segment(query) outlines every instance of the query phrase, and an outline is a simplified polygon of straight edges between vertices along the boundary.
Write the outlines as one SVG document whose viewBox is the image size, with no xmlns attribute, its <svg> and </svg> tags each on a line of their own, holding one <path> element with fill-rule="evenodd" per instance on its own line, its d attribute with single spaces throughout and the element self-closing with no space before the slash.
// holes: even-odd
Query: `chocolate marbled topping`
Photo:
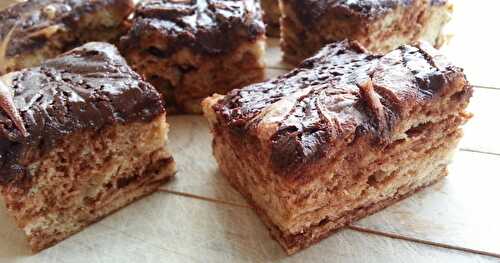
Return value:
<svg viewBox="0 0 500 263">
<path fill-rule="evenodd" d="M 452 65 L 431 47 L 425 44 L 414 46 L 403 46 L 385 56 L 370 54 L 356 43 L 345 41 L 326 46 L 315 56 L 305 61 L 296 69 L 275 79 L 231 92 L 213 106 L 220 124 L 229 128 L 237 136 L 249 136 L 258 140 L 264 145 L 270 145 L 272 163 L 277 170 L 289 175 L 295 175 L 314 160 L 318 160 L 338 142 L 351 142 L 359 135 L 366 135 L 373 140 L 373 144 L 382 144 L 387 141 L 394 127 L 415 107 L 427 103 L 444 92 L 448 82 L 458 76 L 464 77 L 462 70 Z"/>
<path fill-rule="evenodd" d="M 76 30 L 81 22 L 82 17 L 88 14 L 97 13 L 103 9 L 115 6 L 121 7 L 122 16 L 125 18 L 130 12 L 132 7 L 132 2 L 128 0 L 99 0 L 95 1 L 83 0 L 29 0 L 11 6 L 4 10 L 0 11 L 0 42 L 4 42 L 9 32 L 14 31 L 7 46 L 5 55 L 9 57 L 13 57 L 18 54 L 38 49 L 44 46 L 50 36 L 56 32 L 61 31 L 72 31 Z"/>
<path fill-rule="evenodd" d="M 421 1 L 419 0 L 284 0 L 288 3 L 293 6 L 302 22 L 306 24 L 313 24 L 321 18 L 325 14 L 336 14 L 340 17 L 344 17 L 348 18 L 353 17 L 361 17 L 365 19 L 374 19 L 394 9 L 399 6 L 409 6 L 415 1 Z M 444 5 L 448 0 L 428 0 L 429 4 L 434 5 Z"/>
<path fill-rule="evenodd" d="M 12 73 L 1 77 L 14 93 L 13 102 L 23 120 L 29 136 L 24 137 L 15 126 L 9 117 L 4 112 L 0 112 L 0 183 L 4 184 L 14 180 L 19 181 L 26 178 L 25 164 L 55 147 L 59 141 L 69 134 L 90 130 L 97 131 L 110 125 L 140 121 L 149 121 L 165 112 L 160 96 L 152 86 L 141 79 L 139 75 L 132 71 L 118 52 L 115 47 L 109 44 L 94 42 L 73 50 L 59 57 L 45 62 L 39 67 Z"/>
<path fill-rule="evenodd" d="M 192 51 L 207 54 L 217 54 L 230 51 L 239 46 L 242 40 L 254 40 L 266 32 L 262 20 L 259 2 L 254 0 L 148 0 L 138 6 L 131 31 L 121 42 L 121 50 L 125 50 L 151 46 L 151 52 L 160 57 L 165 57 L 181 48 L 189 47 Z"/>
</svg>

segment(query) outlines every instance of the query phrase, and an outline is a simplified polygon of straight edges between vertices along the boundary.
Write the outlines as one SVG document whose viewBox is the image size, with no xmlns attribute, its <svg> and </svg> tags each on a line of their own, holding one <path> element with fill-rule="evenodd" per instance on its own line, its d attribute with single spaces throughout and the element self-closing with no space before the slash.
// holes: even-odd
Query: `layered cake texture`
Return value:
<svg viewBox="0 0 500 263">
<path fill-rule="evenodd" d="M 190 113 L 201 113 L 200 101 L 215 92 L 223 94 L 233 89 L 264 80 L 264 69 L 263 56 L 265 44 L 265 29 L 262 19 L 259 2 L 252 0 L 241 1 L 237 0 L 147 0 L 140 3 L 136 11 L 131 31 L 122 39 L 120 46 L 122 52 L 134 69 L 152 83 L 163 96 L 169 110 Z"/>
<path fill-rule="evenodd" d="M 341 41 L 345 39 L 356 40 L 371 51 L 386 53 L 404 44 L 408 44 L 420 40 L 427 41 L 436 47 L 440 47 L 446 39 L 442 31 L 445 24 L 449 21 L 453 6 L 446 0 L 306 0 L 280 0 L 282 16 L 281 24 L 282 36 L 282 47 L 284 54 L 284 60 L 292 64 L 297 64 L 314 54 L 326 44 L 336 41 Z"/>
<path fill-rule="evenodd" d="M 373 213 L 432 184 L 446 176 L 448 163 L 462 135 L 461 127 L 471 116 L 465 110 L 473 91 L 461 69 L 455 66 L 428 44 L 404 45 L 385 55 L 372 54 L 355 42 L 344 41 L 328 45 L 289 73 L 268 81 L 232 91 L 225 96 L 215 95 L 203 101 L 204 112 L 209 121 L 214 138 L 213 149 L 222 175 L 249 201 L 275 238 L 290 255 L 326 237 L 334 231 L 358 219 Z"/>
<path fill-rule="evenodd" d="M 21 2 L 10 6 L 0 12 L 0 75 L 25 68 L 37 66 L 43 61 L 56 56 L 71 49 L 91 41 L 99 41 L 110 42 L 117 41 L 120 35 L 124 34 L 128 28 L 126 20 L 133 10 L 133 0 L 31 0 Z"/>
<path fill-rule="evenodd" d="M 1 77 L 0 102 L 0 191 L 9 213 L 26 235 L 33 250 L 38 251 L 54 244 L 81 230 L 86 226 L 137 199 L 154 191 L 174 174 L 175 164 L 166 146 L 168 127 L 161 98 L 155 89 L 129 68 L 114 46 L 104 43 L 92 42 L 43 63 L 38 67 L 10 73 Z"/>
</svg>

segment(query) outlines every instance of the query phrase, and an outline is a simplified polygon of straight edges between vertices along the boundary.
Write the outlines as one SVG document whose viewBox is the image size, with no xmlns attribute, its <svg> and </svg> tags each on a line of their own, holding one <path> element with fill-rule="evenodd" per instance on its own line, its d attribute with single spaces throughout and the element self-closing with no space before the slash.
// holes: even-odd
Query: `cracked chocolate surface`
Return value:
<svg viewBox="0 0 500 263">
<path fill-rule="evenodd" d="M 260 10 L 260 4 L 254 0 L 148 0 L 138 5 L 132 28 L 128 35 L 121 40 L 121 50 L 125 52 L 139 47 L 146 48 L 150 47 L 156 56 L 165 57 L 182 48 L 189 48 L 195 52 L 206 54 L 218 54 L 228 52 L 239 46 L 242 40 L 254 40 L 265 33 Z"/>
<path fill-rule="evenodd" d="M 13 181 L 19 181 L 26 178 L 27 174 L 25 164 L 37 158 L 33 155 L 42 155 L 56 146 L 58 142 L 67 135 L 77 132 L 89 131 L 97 131 L 109 125 L 122 124 L 139 121 L 149 121 L 165 112 L 160 96 L 152 86 L 142 80 L 140 76 L 131 70 L 114 46 L 106 43 L 92 42 L 68 52 L 59 57 L 45 62 L 39 67 L 11 73 L 1 78 L 13 92 L 12 100 L 23 121 L 28 133 L 27 137 L 23 136 L 9 117 L 5 112 L 0 112 L 0 183 L 4 184 Z"/>
<path fill-rule="evenodd" d="M 430 102 L 445 91 L 450 81 L 458 77 L 464 78 L 462 69 L 454 66 L 434 49 L 424 43 L 413 46 L 405 45 L 386 55 L 371 54 L 354 42 L 343 41 L 326 46 L 315 56 L 306 60 L 297 68 L 286 74 L 274 79 L 231 92 L 213 106 L 220 124 L 228 128 L 238 136 L 257 138 L 261 143 L 270 147 L 272 162 L 275 168 L 281 171 L 294 171 L 306 167 L 311 161 L 320 159 L 337 141 L 353 142 L 357 136 L 367 135 L 376 142 L 384 142 L 398 123 L 409 114 L 410 109 Z"/>
</svg>

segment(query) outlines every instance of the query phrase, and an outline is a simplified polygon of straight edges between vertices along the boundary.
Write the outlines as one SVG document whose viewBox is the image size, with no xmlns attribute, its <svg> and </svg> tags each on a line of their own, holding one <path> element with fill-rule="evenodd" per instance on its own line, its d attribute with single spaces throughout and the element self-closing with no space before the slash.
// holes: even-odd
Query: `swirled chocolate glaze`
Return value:
<svg viewBox="0 0 500 263">
<path fill-rule="evenodd" d="M 69 134 L 86 131 L 97 131 L 110 125 L 127 123 L 139 121 L 149 121 L 165 112 L 160 96 L 151 85 L 143 81 L 139 75 L 132 71 L 120 55 L 115 47 L 109 44 L 94 42 L 75 49 L 57 58 L 47 61 L 38 67 L 8 74 L 2 77 L 3 82 L 13 91 L 12 100 L 21 117 L 28 133 L 28 137 L 24 137 L 4 111 L 0 111 L 0 184 L 26 179 L 26 164 L 36 159 L 56 146 L 59 141 Z"/>
<path fill-rule="evenodd" d="M 138 6 L 131 31 L 121 42 L 121 50 L 125 52 L 130 49 L 149 47 L 154 54 L 161 57 L 165 57 L 182 48 L 189 48 L 195 52 L 206 54 L 217 54 L 230 51 L 239 46 L 242 41 L 254 40 L 263 35 L 265 30 L 261 15 L 259 2 L 254 0 L 147 0 Z"/>
<path fill-rule="evenodd" d="M 94 1 L 82 0 L 30 0 L 13 5 L 4 10 L 0 11 L 0 43 L 4 43 L 5 49 L 3 55 L 7 57 L 14 57 L 19 54 L 39 49 L 44 47 L 50 36 L 56 32 L 72 31 L 79 30 L 83 22 L 83 17 L 91 14 L 95 14 L 105 9 L 113 9 L 116 13 L 117 17 L 125 18 L 132 12 L 133 4 L 131 0 L 98 0 Z M 66 50 L 74 47 L 75 43 L 67 43 L 69 45 Z M 0 62 L 4 58 L 0 56 Z M 12 32 L 9 38 L 6 37 Z M 61 45 L 65 43 L 57 43 Z"/>
<path fill-rule="evenodd" d="M 373 139 L 374 143 L 387 141 L 393 130 L 402 119 L 407 118 L 410 110 L 430 102 L 448 89 L 450 81 L 460 78 L 465 82 L 465 77 L 461 69 L 452 65 L 433 48 L 425 44 L 413 46 L 405 45 L 384 56 L 371 54 L 355 43 L 345 41 L 328 45 L 312 58 L 306 60 L 296 69 L 275 79 L 233 91 L 213 105 L 219 124 L 229 129 L 239 138 L 255 138 L 263 145 L 270 145 L 272 162 L 275 168 L 290 175 L 297 175 L 297 171 L 325 155 L 335 142 L 344 141 L 348 142 L 363 134 Z M 464 96 L 470 96 L 472 91 L 469 86 Z"/>
<path fill-rule="evenodd" d="M 431 5 L 444 5 L 448 0 L 284 0 L 292 6 L 297 13 L 299 19 L 306 24 L 313 24 L 326 14 L 334 14 L 339 17 L 344 17 L 348 18 L 357 17 L 361 17 L 365 19 L 372 19 L 383 15 L 400 6 L 408 6 L 417 1 L 426 2 Z"/>
</svg>

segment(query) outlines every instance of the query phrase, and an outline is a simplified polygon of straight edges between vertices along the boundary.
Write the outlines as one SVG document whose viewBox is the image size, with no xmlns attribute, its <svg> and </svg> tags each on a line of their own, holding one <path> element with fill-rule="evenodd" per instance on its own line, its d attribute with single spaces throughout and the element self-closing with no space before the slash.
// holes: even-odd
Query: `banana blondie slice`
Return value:
<svg viewBox="0 0 500 263">
<path fill-rule="evenodd" d="M 254 0 L 147 0 L 138 5 L 131 31 L 121 41 L 121 50 L 133 68 L 155 86 L 163 94 L 168 110 L 192 113 L 201 113 L 200 101 L 216 92 L 223 94 L 233 89 L 264 80 L 263 56 L 265 43 L 265 29 L 262 19 L 259 2 Z"/>
<path fill-rule="evenodd" d="M 296 69 L 275 79 L 232 91 L 225 96 L 217 95 L 206 99 L 203 104 L 214 137 L 213 148 L 222 175 L 248 200 L 287 253 L 292 254 L 319 241 L 347 224 L 384 208 L 436 182 L 447 174 L 447 165 L 462 135 L 461 126 L 471 117 L 465 110 L 473 91 L 461 69 L 453 65 L 428 44 L 404 45 L 385 55 L 374 55 L 355 42 L 344 41 L 328 45 L 312 58 L 306 60 Z"/>
<path fill-rule="evenodd" d="M 175 164 L 166 146 L 168 127 L 161 98 L 155 89 L 129 68 L 114 46 L 104 43 L 92 42 L 68 52 L 59 57 L 43 62 L 41 66 L 7 74 L 1 77 L 0 109 L 0 191 L 9 213 L 28 238 L 33 251 L 39 251 L 60 241 L 81 230 L 88 225 L 137 199 L 154 191 L 174 175 Z"/>
<path fill-rule="evenodd" d="M 292 64 L 298 64 L 304 59 L 310 57 L 325 45 L 332 42 L 347 39 L 356 40 L 369 50 L 375 52 L 389 52 L 401 45 L 420 40 L 427 41 L 436 47 L 440 47 L 445 39 L 442 33 L 442 28 L 449 20 L 452 9 L 452 5 L 446 0 L 416 0 L 412 1 L 402 0 L 281 0 L 282 16 L 282 48 L 284 52 L 284 60 Z"/>
<path fill-rule="evenodd" d="M 133 0 L 31 0 L 12 5 L 4 10 L 0 11 L 0 75 L 25 68 L 37 66 L 43 61 L 56 56 L 71 49 L 91 41 L 99 41 L 110 42 L 117 41 L 120 36 L 125 33 L 128 28 L 126 19 L 134 9 Z"/>
</svg>

